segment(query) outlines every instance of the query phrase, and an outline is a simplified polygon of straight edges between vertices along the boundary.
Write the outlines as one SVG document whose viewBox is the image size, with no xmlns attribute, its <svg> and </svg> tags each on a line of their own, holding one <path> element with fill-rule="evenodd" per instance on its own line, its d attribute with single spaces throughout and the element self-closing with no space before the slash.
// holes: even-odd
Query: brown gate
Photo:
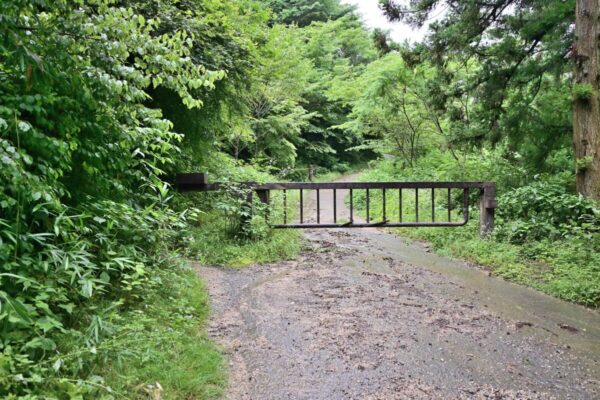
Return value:
<svg viewBox="0 0 600 400">
<path fill-rule="evenodd" d="M 272 223 L 273 228 L 354 228 L 377 227 L 455 227 L 465 225 L 469 220 L 469 200 L 471 191 L 479 194 L 480 223 L 480 232 L 483 237 L 492 233 L 494 226 L 494 211 L 497 206 L 496 197 L 496 184 L 492 182 L 328 182 L 324 183 L 304 182 L 264 183 L 243 182 L 239 184 L 248 189 L 250 194 L 254 191 L 263 203 L 270 204 L 271 191 L 282 191 L 283 223 Z M 201 191 L 218 191 L 224 189 L 226 185 L 222 183 L 209 183 L 205 173 L 177 174 L 175 185 L 180 192 Z M 316 195 L 316 221 L 306 221 L 304 217 L 304 196 L 306 191 L 314 191 Z M 324 222 L 321 213 L 321 195 L 322 191 L 331 191 L 333 195 L 332 221 Z M 355 221 L 354 208 L 355 193 L 360 190 L 364 191 L 366 204 L 366 221 Z M 337 201 L 340 191 L 347 191 L 349 210 L 349 222 L 338 222 Z M 288 221 L 288 195 L 290 191 L 299 191 L 299 221 Z M 382 212 L 381 217 L 375 220 L 371 214 L 372 192 L 381 191 Z M 387 219 L 386 208 L 389 201 L 390 193 L 394 193 L 394 201 L 398 201 L 399 217 L 395 222 Z M 431 198 L 431 215 L 426 221 L 419 216 L 419 203 L 425 195 Z M 414 196 L 413 218 L 409 221 L 403 219 L 406 195 Z M 446 199 L 446 206 L 443 213 L 436 212 L 435 200 L 441 191 Z M 453 220 L 451 211 L 459 206 L 462 210 L 462 219 L 458 221 Z M 453 204 L 453 191 L 462 191 L 461 201 L 457 204 Z"/>
</svg>

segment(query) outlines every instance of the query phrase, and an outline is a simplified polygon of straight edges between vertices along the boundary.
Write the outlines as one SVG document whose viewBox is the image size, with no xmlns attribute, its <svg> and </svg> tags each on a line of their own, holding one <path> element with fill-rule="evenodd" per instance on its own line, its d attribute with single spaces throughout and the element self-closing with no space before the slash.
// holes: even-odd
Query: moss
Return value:
<svg viewBox="0 0 600 400">
<path fill-rule="evenodd" d="M 572 92 L 574 100 L 579 101 L 589 101 L 594 94 L 594 90 L 591 84 L 574 84 L 572 88 Z"/>
<path fill-rule="evenodd" d="M 593 161 L 593 157 L 591 156 L 587 156 L 585 157 L 576 159 L 576 170 L 579 174 L 583 173 L 589 168 Z"/>
</svg>

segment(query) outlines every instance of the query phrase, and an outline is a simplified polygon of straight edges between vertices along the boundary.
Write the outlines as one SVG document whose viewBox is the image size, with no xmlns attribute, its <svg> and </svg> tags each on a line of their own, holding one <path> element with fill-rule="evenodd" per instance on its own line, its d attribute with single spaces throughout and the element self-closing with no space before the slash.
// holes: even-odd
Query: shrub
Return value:
<svg viewBox="0 0 600 400">
<path fill-rule="evenodd" d="M 591 238 L 594 233 L 600 231 L 600 210 L 593 201 L 587 200 L 580 195 L 568 193 L 561 183 L 547 181 L 538 181 L 526 186 L 512 190 L 499 198 L 500 206 L 497 210 L 498 221 L 497 238 L 516 243 L 521 243 L 527 240 L 539 240 L 546 239 L 555 240 L 569 236 L 583 236 Z"/>
</svg>

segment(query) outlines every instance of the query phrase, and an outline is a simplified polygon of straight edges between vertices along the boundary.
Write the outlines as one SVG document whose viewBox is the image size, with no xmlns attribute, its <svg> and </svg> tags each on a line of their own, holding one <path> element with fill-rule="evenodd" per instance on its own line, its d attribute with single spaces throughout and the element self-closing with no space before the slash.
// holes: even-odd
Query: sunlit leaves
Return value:
<svg viewBox="0 0 600 400">
<path fill-rule="evenodd" d="M 349 103 L 353 105 L 352 119 L 341 127 L 362 136 L 366 141 L 357 149 L 368 148 L 384 154 L 395 154 L 407 165 L 412 166 L 425 151 L 426 146 L 441 141 L 432 114 L 427 107 L 422 89 L 424 78 L 416 70 L 408 68 L 401 56 L 396 53 L 391 53 L 368 65 L 361 77 L 354 82 L 355 88 L 344 91 Z"/>
</svg>

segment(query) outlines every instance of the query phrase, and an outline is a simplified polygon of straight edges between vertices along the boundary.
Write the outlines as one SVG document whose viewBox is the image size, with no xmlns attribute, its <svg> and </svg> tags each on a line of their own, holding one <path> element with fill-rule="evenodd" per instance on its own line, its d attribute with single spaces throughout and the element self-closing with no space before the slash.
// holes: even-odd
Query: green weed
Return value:
<svg viewBox="0 0 600 400">
<path fill-rule="evenodd" d="M 296 230 L 276 230 L 268 229 L 263 235 L 256 239 L 233 236 L 227 229 L 228 222 L 222 214 L 214 212 L 204 215 L 200 224 L 192 229 L 193 241 L 189 247 L 192 258 L 203 264 L 212 265 L 221 265 L 233 267 L 241 267 L 257 263 L 266 263 L 280 260 L 293 259 L 299 252 L 301 248 L 300 233 Z M 253 223 L 259 226 L 263 225 L 257 219 L 253 217 Z"/>
<path fill-rule="evenodd" d="M 118 350 L 119 358 L 110 360 L 101 367 L 105 377 L 105 384 L 121 397 L 135 398 L 190 399 L 211 399 L 221 395 L 226 381 L 222 354 L 207 338 L 203 326 L 209 310 L 209 298 L 204 286 L 194 271 L 179 269 L 165 276 L 161 287 L 147 296 L 143 305 L 127 313 L 122 319 L 127 322 L 123 329 L 125 333 L 112 342 L 112 346 Z M 123 359 L 123 354 L 128 348 L 131 354 Z"/>
</svg>

